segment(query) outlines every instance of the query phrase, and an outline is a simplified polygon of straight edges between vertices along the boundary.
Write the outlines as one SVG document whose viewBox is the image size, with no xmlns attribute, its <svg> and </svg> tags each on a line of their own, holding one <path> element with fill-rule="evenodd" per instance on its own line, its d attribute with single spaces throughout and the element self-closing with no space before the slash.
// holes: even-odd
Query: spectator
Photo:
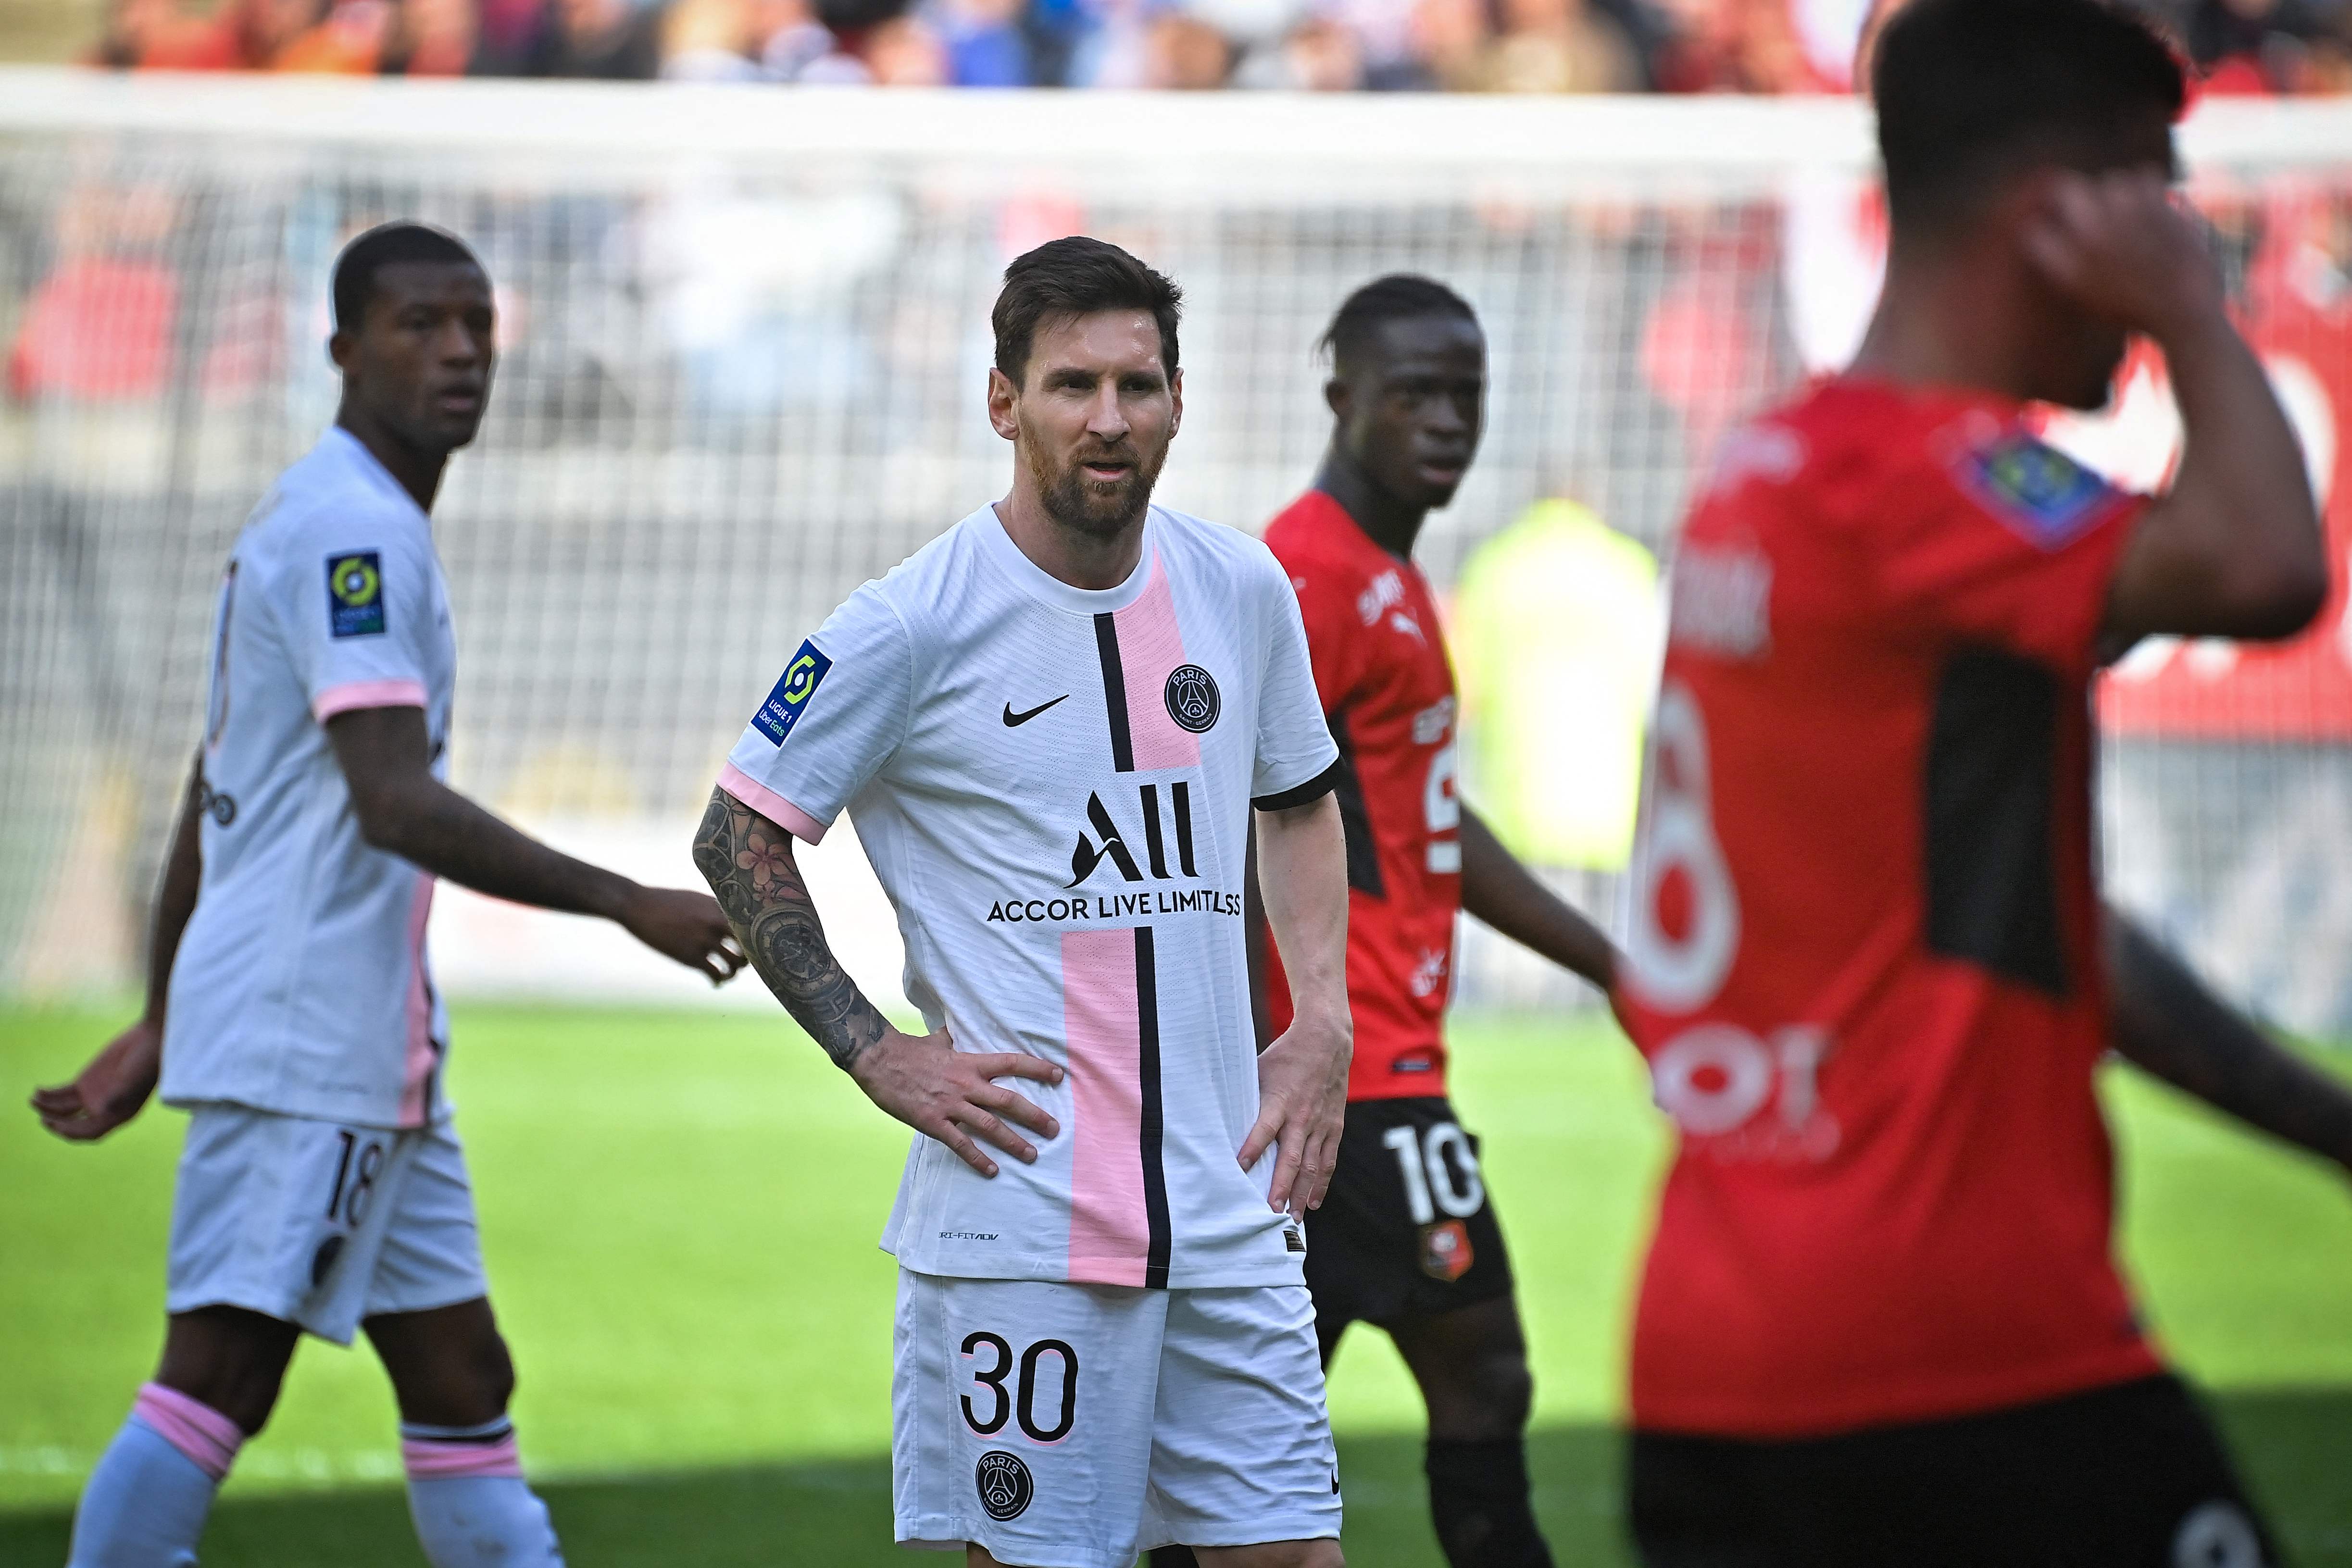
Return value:
<svg viewBox="0 0 2352 1568">
<path fill-rule="evenodd" d="M 1225 86 L 1234 64 L 1233 49 L 1223 34 L 1199 19 L 1180 13 L 1169 13 L 1153 19 L 1146 32 L 1142 86 L 1152 89 L 1183 90 L 1211 89 Z"/>
<path fill-rule="evenodd" d="M 427 77 L 452 77 L 467 75 L 474 63 L 479 24 L 473 0 L 401 0 L 383 50 L 382 69 L 386 74 Z"/>
<path fill-rule="evenodd" d="M 1301 21 L 1276 47 L 1255 52 L 1245 59 L 1236 74 L 1235 85 L 1291 90 L 1343 91 L 1365 87 L 1366 67 L 1358 32 L 1333 18 L 1318 16 Z"/>
<path fill-rule="evenodd" d="M 664 16 L 661 29 L 662 59 L 659 75 L 665 79 L 692 81 L 740 81 L 759 79 L 761 73 L 751 52 L 751 16 L 744 0 L 675 0 Z"/>
<path fill-rule="evenodd" d="M 1034 80 L 1029 40 L 1023 28 L 1023 0 L 939 0 L 924 14 L 946 52 L 949 79 L 956 86 L 1002 88 L 1028 86 Z"/>
<path fill-rule="evenodd" d="M 1581 0 L 1503 0 L 1504 34 L 1486 48 L 1473 78 L 1481 90 L 1529 93 L 1634 91 L 1640 85 L 1637 63 L 1623 32 Z"/>
<path fill-rule="evenodd" d="M 936 33 L 918 17 L 901 15 L 873 27 L 866 37 L 864 57 L 873 85 L 887 87 L 941 87 L 950 81 L 950 54 Z"/>
<path fill-rule="evenodd" d="M 626 0 L 554 0 L 552 42 L 532 74 L 567 78 L 622 80 L 650 80 L 658 75 L 661 12 L 651 5 L 637 7 Z"/>
<path fill-rule="evenodd" d="M 2179 28 L 2191 58 L 2205 74 L 2205 91 L 2232 94 L 2287 94 L 2325 90 L 2342 77 L 2347 47 L 2345 6 L 2315 0 L 2198 0 L 2189 7 Z"/>
</svg>

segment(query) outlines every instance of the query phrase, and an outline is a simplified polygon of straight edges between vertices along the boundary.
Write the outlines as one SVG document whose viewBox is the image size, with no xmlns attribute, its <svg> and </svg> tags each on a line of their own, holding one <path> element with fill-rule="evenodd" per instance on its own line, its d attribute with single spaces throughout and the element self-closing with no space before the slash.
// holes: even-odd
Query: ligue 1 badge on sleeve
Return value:
<svg viewBox="0 0 2352 1568">
<path fill-rule="evenodd" d="M 343 553 L 327 559 L 328 607 L 331 634 L 335 638 L 383 633 L 386 628 L 380 552 L 372 550 Z"/>
<path fill-rule="evenodd" d="M 1198 664 L 1185 664 L 1175 668 L 1169 676 L 1164 688 L 1165 704 L 1172 719 L 1182 728 L 1193 734 L 1203 734 L 1214 726 L 1221 712 L 1221 695 L 1213 675 Z"/>
<path fill-rule="evenodd" d="M 774 744 L 780 746 L 804 712 L 808 702 L 834 664 L 812 641 L 804 641 L 756 714 L 752 724 Z"/>
</svg>

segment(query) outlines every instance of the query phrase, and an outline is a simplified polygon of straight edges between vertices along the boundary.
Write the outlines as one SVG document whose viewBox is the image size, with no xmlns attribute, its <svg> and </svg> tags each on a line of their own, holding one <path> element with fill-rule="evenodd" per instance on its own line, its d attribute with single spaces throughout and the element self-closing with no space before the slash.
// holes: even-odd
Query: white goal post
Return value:
<svg viewBox="0 0 2352 1568">
<path fill-rule="evenodd" d="M 414 215 L 465 234 L 499 286 L 504 360 L 482 440 L 454 465 L 436 525 L 451 573 L 462 654 L 454 759 L 459 785 L 566 843 L 649 874 L 691 879 L 684 846 L 721 755 L 789 649 L 843 596 L 1003 486 L 1006 457 L 981 412 L 988 304 L 1004 261 L 1031 244 L 1080 229 L 1124 243 L 1184 285 L 1187 421 L 1160 487 L 1170 503 L 1254 528 L 1307 481 L 1328 432 L 1313 343 L 1349 288 L 1388 269 L 1433 273 L 1478 307 L 1493 345 L 1491 423 L 1471 481 L 1426 537 L 1423 565 L 1450 591 L 1474 550 L 1543 497 L 1569 496 L 1655 552 L 1665 549 L 1692 476 L 1737 418 L 1849 351 L 1874 292 L 1879 256 L 1867 110 L 1849 100 L 976 92 L 121 75 L 0 68 L 0 996 L 102 992 L 131 983 L 147 895 L 198 725 L 213 584 L 230 538 L 268 481 L 331 417 L 325 277 L 336 248 L 368 223 Z M 2339 596 L 2323 630 L 2290 657 L 2211 645 L 2143 649 L 2108 702 L 2106 852 L 2113 885 L 2241 997 L 2299 1029 L 2352 1037 L 2352 640 Z M 2352 102 L 2209 102 L 2183 130 L 2192 177 L 2336 515 L 2340 571 L 2352 386 Z M 686 995 L 694 983 L 624 955 L 617 933 L 449 898 L 436 959 L 451 989 Z M 2114 417 L 2063 427 L 2061 440 L 2125 477 L 2160 480 L 2174 439 L 2160 374 L 2140 366 Z M 1471 1001 L 1561 1001 L 1570 991 L 1471 932 L 1462 970 Z M 895 935 L 846 862 L 860 977 L 895 992 Z M 1604 858 L 1561 875 L 1593 904 L 1612 896 Z M 1542 803 L 1542 782 L 1472 779 Z"/>
</svg>

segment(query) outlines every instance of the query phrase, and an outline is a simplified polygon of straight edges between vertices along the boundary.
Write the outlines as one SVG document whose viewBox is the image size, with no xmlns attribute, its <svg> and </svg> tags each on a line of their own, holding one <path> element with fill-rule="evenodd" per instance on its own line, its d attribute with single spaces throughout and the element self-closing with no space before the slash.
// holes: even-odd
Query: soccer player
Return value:
<svg viewBox="0 0 2352 1568">
<path fill-rule="evenodd" d="M 439 230 L 397 223 L 359 235 L 337 260 L 330 351 L 344 381 L 336 425 L 276 483 L 236 541 L 219 591 L 206 727 L 157 900 L 146 1010 L 68 1085 L 37 1092 L 33 1103 L 48 1130 L 75 1142 L 98 1139 L 135 1116 L 152 1092 L 192 1113 L 176 1183 L 161 1367 L 87 1482 L 75 1520 L 70 1568 L 152 1568 L 192 1564 L 216 1486 L 271 1410 L 300 1333 L 346 1344 L 364 1327 L 394 1387 L 416 1532 L 435 1568 L 517 1568 L 561 1562 L 546 1511 L 524 1481 L 507 1411 L 514 1373 L 487 1297 L 467 1172 L 441 1084 L 447 1030 L 425 955 L 426 915 L 436 875 L 516 903 L 610 917 L 656 951 L 724 981 L 742 961 L 717 904 L 704 894 L 649 889 L 537 844 L 445 785 L 456 644 L 427 514 L 451 453 L 473 439 L 488 399 L 494 354 L 492 287 L 469 250 Z"/>
<path fill-rule="evenodd" d="M 1302 1260 L 1301 1218 L 1323 1196 L 1341 1129 L 1349 1048 L 1338 758 L 1318 704 L 1297 601 L 1274 558 L 1248 536 L 1149 504 L 1181 413 L 1176 286 L 1115 246 L 1071 237 L 1016 258 L 995 304 L 988 413 L 1013 453 L 1012 488 L 847 600 L 794 654 L 729 758 L 695 850 L 755 967 L 793 1016 L 875 1103 L 918 1131 L 884 1242 L 900 1262 L 894 1388 L 895 1532 L 903 1542 L 963 1547 L 971 1564 L 1129 1568 L 1139 1551 L 1178 1541 L 1227 1568 L 1338 1568 L 1340 1499 Z M 795 864 L 793 839 L 815 843 L 845 806 L 898 915 L 923 1036 L 894 1030 L 839 967 Z M 1255 815 L 1270 922 L 1291 961 L 1297 1019 L 1262 1056 L 1255 1050 L 1243 924 L 1247 829 Z"/>
<path fill-rule="evenodd" d="M 2140 22 L 2098 0 L 1915 0 L 1884 33 L 1874 73 L 1893 238 L 1886 288 L 1857 363 L 1730 438 L 1687 523 L 1672 574 L 1671 625 L 1634 870 L 1621 1008 L 1680 1138 L 1647 1261 L 1632 1349 L 1631 1524 L 1651 1568 L 2002 1564 L 2006 1568 L 2253 1568 L 2277 1560 L 2205 1416 L 2148 1344 L 2113 1258 L 2112 1158 L 2093 1082 L 2107 1044 L 2228 1110 L 2339 1161 L 2352 1159 L 2352 1105 L 2342 1088 L 2216 1010 L 2158 948 L 2103 914 L 2095 882 L 2090 684 L 2098 663 L 2147 634 L 2281 637 L 2309 621 L 2327 585 L 2314 505 L 2292 432 L 2255 359 L 2227 320 L 2215 263 L 2168 190 L 2184 84 L 2174 57 Z M 2035 438 L 2026 405 L 2099 406 L 2133 332 L 2166 353 L 2187 432 L 2177 480 L 2159 497 L 2121 494 Z"/>
<path fill-rule="evenodd" d="M 1334 361 L 1325 395 L 1336 423 L 1316 486 L 1273 520 L 1265 536 L 1300 600 L 1320 703 L 1342 758 L 1338 796 L 1346 835 L 1349 889 L 1348 987 L 1356 1031 L 1346 1125 L 1326 1205 L 1308 1217 L 1307 1273 L 1326 1364 L 1352 1322 L 1370 1322 L 1388 1332 L 1421 1388 L 1430 1418 L 1425 1466 L 1437 1537 L 1453 1568 L 1522 1568 L 1551 1562 L 1530 1508 L 1523 1438 L 1532 1390 L 1507 1251 L 1470 1137 L 1446 1096 L 1443 1019 L 1450 993 L 1456 911 L 1464 909 L 1608 991 L 1615 958 L 1607 938 L 1526 871 L 1455 792 L 1456 695 L 1432 590 L 1410 557 L 1427 513 L 1450 503 L 1480 442 L 1486 380 L 1485 340 L 1471 307 L 1451 289 L 1427 277 L 1394 275 L 1364 285 L 1342 303 L 1323 340 Z M 1287 1028 L 1291 1009 L 1279 945 L 1265 956 L 1269 1020 Z"/>
</svg>

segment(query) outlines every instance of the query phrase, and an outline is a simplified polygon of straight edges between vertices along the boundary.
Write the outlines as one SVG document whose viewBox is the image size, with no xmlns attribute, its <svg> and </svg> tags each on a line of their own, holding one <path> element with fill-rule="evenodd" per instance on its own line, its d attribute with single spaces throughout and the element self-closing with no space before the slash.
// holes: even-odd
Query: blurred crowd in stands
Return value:
<svg viewBox="0 0 2352 1568">
<path fill-rule="evenodd" d="M 94 63 L 122 68 L 909 86 L 1352 89 L 1538 92 L 1647 91 L 1780 94 L 1848 91 L 1872 27 L 1901 0 L 115 0 Z M 2167 24 L 2203 71 L 2209 91 L 2292 94 L 2352 92 L 2352 0 L 2138 0 Z"/>
</svg>

